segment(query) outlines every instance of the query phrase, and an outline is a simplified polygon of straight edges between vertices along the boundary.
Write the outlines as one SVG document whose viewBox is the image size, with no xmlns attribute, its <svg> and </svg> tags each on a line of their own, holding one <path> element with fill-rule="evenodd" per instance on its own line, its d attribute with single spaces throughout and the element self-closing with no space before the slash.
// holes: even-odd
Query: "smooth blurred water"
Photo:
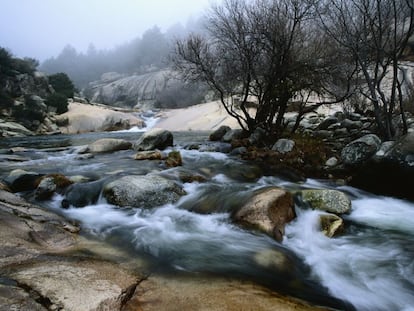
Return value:
<svg viewBox="0 0 414 311">
<path fill-rule="evenodd" d="M 159 161 L 136 161 L 132 159 L 134 152 L 130 150 L 96 155 L 92 158 L 83 159 L 75 152 L 79 147 L 103 137 L 121 138 L 134 141 L 142 134 L 131 132 L 87 134 L 74 136 L 33 137 L 24 139 L 12 139 L 0 141 L 4 154 L 12 147 L 21 146 L 26 148 L 12 154 L 31 159 L 23 162 L 0 161 L 0 174 L 4 177 L 13 169 L 19 168 L 44 173 L 62 173 L 66 175 L 92 175 L 96 179 L 129 174 L 144 174 L 155 171 L 182 184 L 187 194 L 175 204 L 169 204 L 150 210 L 135 208 L 121 208 L 108 204 L 102 197 L 96 204 L 80 208 L 60 209 L 60 203 L 63 197 L 57 194 L 51 201 L 43 202 L 44 206 L 81 222 L 84 233 L 123 247 L 135 256 L 144 256 L 153 263 L 153 269 L 177 270 L 196 275 L 204 273 L 249 279 L 277 290 L 320 304 L 343 310 L 414 310 L 414 203 L 393 198 L 373 195 L 350 187 L 339 187 L 327 181 L 309 180 L 303 183 L 295 183 L 278 176 L 264 176 L 255 166 L 222 153 L 187 150 L 186 146 L 205 143 L 208 133 L 175 133 L 175 149 L 179 150 L 183 158 L 183 167 L 166 170 Z M 345 217 L 346 231 L 342 236 L 331 239 L 326 237 L 319 231 L 318 222 L 320 212 L 303 209 L 297 205 L 297 219 L 287 226 L 285 239 L 282 244 L 261 233 L 245 230 L 233 224 L 230 216 L 255 190 L 266 186 L 277 186 L 291 190 L 306 188 L 336 188 L 347 193 L 352 200 L 353 211 Z M 201 183 L 183 183 L 175 176 L 183 169 L 204 176 L 208 181 Z"/>
</svg>

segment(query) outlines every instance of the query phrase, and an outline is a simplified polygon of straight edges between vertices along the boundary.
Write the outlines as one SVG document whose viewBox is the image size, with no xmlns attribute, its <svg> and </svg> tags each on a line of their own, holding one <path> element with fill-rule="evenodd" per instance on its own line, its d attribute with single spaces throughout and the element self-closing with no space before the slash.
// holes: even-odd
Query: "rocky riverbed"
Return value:
<svg viewBox="0 0 414 311">
<path fill-rule="evenodd" d="M 79 235 L 80 228 L 79 224 L 32 204 L 11 193 L 0 190 L 0 273 L 0 310 L 75 310 L 246 310 L 323 310 L 323 308 L 311 307 L 303 302 L 279 295 L 253 283 L 217 277 L 202 280 L 180 273 L 173 278 L 155 274 L 146 275 L 146 265 L 124 251 L 108 244 Z"/>
<path fill-rule="evenodd" d="M 0 167 L 4 190 L 0 191 L 1 233 L 1 250 L 0 309 L 12 306 L 20 310 L 200 310 L 315 310 L 317 305 L 338 309 L 385 310 L 403 308 L 413 302 L 410 293 L 414 290 L 408 262 L 414 251 L 403 242 L 412 236 L 412 203 L 386 197 L 379 197 L 348 186 L 373 164 L 379 174 L 369 183 L 366 175 L 362 186 L 370 185 L 380 189 L 379 176 L 393 182 L 385 190 L 398 189 L 397 195 L 411 199 L 404 175 L 412 179 L 413 131 L 396 142 L 382 142 L 357 115 L 335 116 L 311 116 L 302 122 L 302 130 L 324 141 L 334 151 L 319 157 L 315 167 L 326 178 L 319 180 L 306 179 L 308 162 L 297 163 L 300 141 L 292 137 L 283 138 L 271 146 L 258 149 L 251 144 L 261 133 L 245 137 L 237 130 L 222 127 L 215 133 L 152 131 L 146 133 L 122 132 L 3 139 Z M 286 171 L 286 165 L 275 165 L 275 161 L 299 165 Z M 375 273 L 381 276 L 368 281 L 363 275 Z M 385 292 L 380 286 L 385 282 L 390 285 Z M 357 270 L 355 262 L 366 268 Z M 388 170 L 377 169 L 391 164 Z M 385 211 L 389 217 L 381 218 Z"/>
</svg>

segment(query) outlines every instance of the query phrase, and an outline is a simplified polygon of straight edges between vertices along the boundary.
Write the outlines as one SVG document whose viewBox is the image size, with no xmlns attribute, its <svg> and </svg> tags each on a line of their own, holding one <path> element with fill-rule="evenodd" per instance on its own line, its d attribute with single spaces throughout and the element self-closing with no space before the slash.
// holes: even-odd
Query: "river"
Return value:
<svg viewBox="0 0 414 311">
<path fill-rule="evenodd" d="M 102 197 L 94 204 L 81 208 L 60 209 L 62 195 L 56 195 L 49 201 L 36 203 L 82 223 L 82 233 L 121 246 L 133 256 L 149 262 L 149 269 L 163 273 L 184 273 L 201 278 L 208 275 L 221 275 L 232 278 L 252 280 L 273 290 L 307 300 L 313 303 L 341 310 L 414 310 L 414 203 L 394 198 L 375 195 L 347 186 L 339 186 L 324 180 L 308 180 L 302 183 L 295 183 L 278 176 L 268 176 L 253 165 L 223 153 L 195 150 L 188 147 L 195 144 L 205 145 L 208 133 L 198 132 L 174 133 L 175 148 L 182 153 L 184 169 L 207 176 L 207 182 L 182 184 L 187 194 L 175 204 L 169 204 L 149 210 L 137 208 L 122 209 L 107 203 Z M 134 152 L 130 150 L 96 155 L 92 158 L 81 157 L 76 152 L 80 147 L 103 137 L 120 138 L 135 141 L 141 132 L 121 132 L 0 139 L 0 147 L 3 151 L 0 163 L 0 174 L 3 179 L 13 168 L 42 173 L 61 173 L 68 176 L 81 175 L 99 179 L 128 174 L 144 174 L 160 170 L 164 176 L 177 180 L 177 169 L 162 170 L 158 162 L 136 161 L 132 159 Z M 277 186 L 289 189 L 314 188 L 333 188 L 343 191 L 352 199 L 353 211 L 345 217 L 346 232 L 339 237 L 331 239 L 324 236 L 318 229 L 318 212 L 296 206 L 298 218 L 287 226 L 284 241 L 279 243 L 265 235 L 241 229 L 230 221 L 230 215 L 254 190 L 265 186 Z M 12 161 L 4 154 L 12 147 L 23 147 L 14 151 L 13 156 L 21 156 L 20 161 Z M 30 200 L 34 200 L 30 192 L 21 194 Z"/>
</svg>

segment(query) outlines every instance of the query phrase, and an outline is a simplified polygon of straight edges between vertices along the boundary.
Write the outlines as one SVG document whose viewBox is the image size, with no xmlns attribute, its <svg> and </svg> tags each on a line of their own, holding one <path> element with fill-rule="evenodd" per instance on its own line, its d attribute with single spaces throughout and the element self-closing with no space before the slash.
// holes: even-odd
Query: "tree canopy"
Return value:
<svg viewBox="0 0 414 311">
<path fill-rule="evenodd" d="M 73 83 L 66 73 L 60 72 L 62 73 L 57 73 L 49 76 L 49 82 L 55 91 L 56 92 L 61 94 L 67 97 L 68 98 L 72 98 L 74 95 L 75 91 L 75 87 Z"/>
<path fill-rule="evenodd" d="M 226 111 L 237 120 L 242 128 L 250 132 L 259 127 L 277 136 L 283 129 L 283 120 L 289 104 L 296 101 L 300 102 L 298 119 L 313 107 L 323 103 L 343 101 L 354 93 L 364 94 L 374 105 L 378 126 L 382 135 L 389 138 L 393 136 L 392 118 L 397 102 L 402 96 L 401 86 L 402 82 L 398 62 L 413 31 L 413 6 L 410 0 L 337 0 L 333 1 L 317 0 L 239 0 L 224 0 L 221 5 L 214 5 L 207 16 L 207 36 L 193 34 L 185 39 L 177 41 L 175 47 L 174 66 L 189 80 L 201 80 L 207 83 L 218 95 Z M 310 95 L 320 95 L 324 98 L 311 106 L 307 105 Z M 390 88 L 384 81 L 391 68 L 393 78 Z"/>
</svg>

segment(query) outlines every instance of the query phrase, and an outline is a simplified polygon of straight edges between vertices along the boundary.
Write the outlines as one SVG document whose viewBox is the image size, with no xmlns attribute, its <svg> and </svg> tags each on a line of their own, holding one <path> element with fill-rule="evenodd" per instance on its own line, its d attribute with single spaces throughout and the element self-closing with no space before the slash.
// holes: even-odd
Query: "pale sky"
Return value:
<svg viewBox="0 0 414 311">
<path fill-rule="evenodd" d="M 98 49 L 107 49 L 129 41 L 139 36 L 148 29 L 157 24 L 164 31 L 174 24 L 181 22 L 185 26 L 190 18 L 197 18 L 215 1 L 211 0 L 0 0 L 0 47 L 8 48 L 16 57 L 31 57 L 42 61 L 47 58 L 58 55 L 65 45 L 69 44 L 73 46 L 79 51 L 85 51 L 91 42 Z"/>
</svg>

